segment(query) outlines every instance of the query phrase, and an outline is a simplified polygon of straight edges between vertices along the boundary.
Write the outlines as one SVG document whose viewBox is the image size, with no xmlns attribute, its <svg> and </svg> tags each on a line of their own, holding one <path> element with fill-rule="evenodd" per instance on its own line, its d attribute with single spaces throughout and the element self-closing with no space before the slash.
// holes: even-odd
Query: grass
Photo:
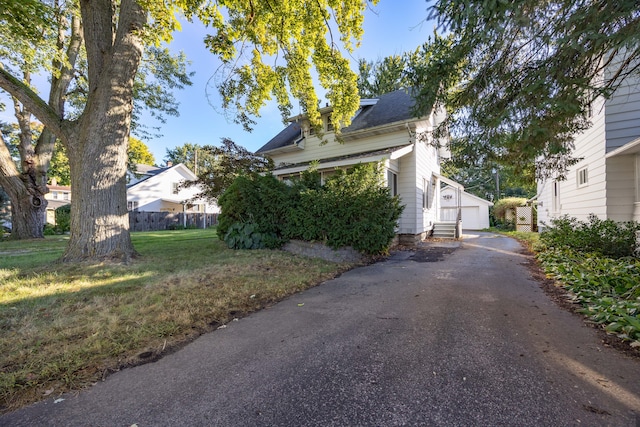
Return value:
<svg viewBox="0 0 640 427">
<path fill-rule="evenodd" d="M 134 244 L 141 257 L 130 265 L 113 265 L 65 264 L 56 262 L 64 250 L 66 238 L 57 236 L 35 241 L 0 241 L 0 391 L 0 411 L 5 412 L 45 398 L 90 385 L 116 370 L 152 360 L 231 320 L 333 277 L 353 266 L 295 256 L 286 252 L 265 250 L 232 251 L 216 238 L 215 229 L 132 233 Z"/>
</svg>

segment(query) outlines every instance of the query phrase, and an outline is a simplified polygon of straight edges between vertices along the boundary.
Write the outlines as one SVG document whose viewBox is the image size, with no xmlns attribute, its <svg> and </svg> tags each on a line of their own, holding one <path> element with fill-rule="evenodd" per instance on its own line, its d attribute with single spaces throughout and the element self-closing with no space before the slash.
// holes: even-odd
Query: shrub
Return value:
<svg viewBox="0 0 640 427">
<path fill-rule="evenodd" d="M 234 223 L 228 230 L 224 238 L 224 240 L 228 247 L 234 249 L 259 249 L 264 248 L 266 244 L 270 241 L 268 237 L 274 238 L 276 236 L 266 236 L 257 231 L 258 227 L 255 223 Z"/>
<path fill-rule="evenodd" d="M 383 182 L 380 166 L 375 164 L 363 164 L 355 167 L 347 172 L 339 171 L 326 182 L 324 186 L 318 189 L 307 189 L 300 192 L 298 204 L 290 216 L 289 226 L 287 230 L 287 237 L 305 240 L 319 240 L 334 248 L 348 246 L 365 253 L 374 254 L 386 252 L 395 234 L 395 228 L 403 209 L 397 197 L 392 197 Z"/>
<path fill-rule="evenodd" d="M 280 247 L 287 239 L 299 239 L 309 241 L 320 241 L 333 248 L 348 246 L 365 253 L 374 254 L 386 252 L 395 234 L 395 228 L 403 209 L 397 197 L 392 197 L 383 182 L 380 166 L 373 164 L 357 165 L 347 172 L 339 171 L 322 186 L 318 172 L 312 170 L 302 174 L 301 178 L 290 186 L 279 181 L 271 175 L 263 176 L 256 175 L 238 177 L 221 197 L 219 201 L 222 212 L 219 217 L 217 233 L 219 237 L 227 242 L 230 247 L 252 247 L 258 243 L 269 248 Z"/>
<path fill-rule="evenodd" d="M 55 231 L 59 233 L 64 233 L 70 231 L 71 204 L 67 204 L 57 208 L 55 211 L 55 223 L 56 221 Z"/>
<path fill-rule="evenodd" d="M 224 240 L 233 225 L 250 223 L 255 224 L 255 232 L 260 233 L 263 237 L 264 246 L 270 248 L 280 247 L 284 242 L 282 238 L 291 199 L 291 188 L 271 175 L 264 175 L 255 174 L 239 177 L 231 184 L 219 199 L 219 205 L 222 209 L 218 219 L 217 233 L 220 239 Z"/>
<path fill-rule="evenodd" d="M 617 223 L 611 220 L 603 220 L 591 214 L 586 222 L 565 216 L 551 220 L 551 226 L 540 235 L 542 243 L 551 248 L 565 248 L 584 253 L 594 252 L 608 257 L 619 258 L 633 256 L 636 246 L 636 231 L 640 231 L 640 223 L 634 221 L 621 223 Z"/>
</svg>

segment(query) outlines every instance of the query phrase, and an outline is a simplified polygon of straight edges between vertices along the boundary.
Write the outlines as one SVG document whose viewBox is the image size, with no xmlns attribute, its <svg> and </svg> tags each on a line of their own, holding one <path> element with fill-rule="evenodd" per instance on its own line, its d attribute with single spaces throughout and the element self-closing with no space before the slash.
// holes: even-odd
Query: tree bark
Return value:
<svg viewBox="0 0 640 427">
<path fill-rule="evenodd" d="M 0 183 L 11 201 L 12 230 L 11 239 L 20 239 L 43 238 L 47 202 L 42 191 L 42 187 L 38 185 L 33 169 L 28 173 L 20 173 L 12 160 L 8 149 L 3 139 L 0 138 Z"/>
<path fill-rule="evenodd" d="M 146 14 L 135 0 L 121 0 L 117 29 L 114 25 L 112 2 L 80 0 L 89 75 L 89 95 L 85 109 L 78 121 L 74 134 L 67 140 L 73 200 L 71 211 L 71 232 L 69 244 L 63 256 L 63 261 L 108 260 L 127 262 L 136 254 L 130 238 L 126 193 L 127 148 L 133 105 L 133 86 L 136 73 L 142 57 L 143 45 L 140 32 L 146 21 Z"/>
</svg>

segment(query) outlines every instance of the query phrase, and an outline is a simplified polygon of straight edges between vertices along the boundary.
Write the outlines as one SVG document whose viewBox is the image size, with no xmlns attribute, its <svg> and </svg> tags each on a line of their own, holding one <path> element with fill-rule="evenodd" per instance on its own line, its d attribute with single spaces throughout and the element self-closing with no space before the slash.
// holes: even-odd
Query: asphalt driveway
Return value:
<svg viewBox="0 0 640 427">
<path fill-rule="evenodd" d="M 185 348 L 154 363 L 119 372 L 88 390 L 64 396 L 57 404 L 52 399 L 1 417 L 0 425 L 15 426 L 381 426 L 640 426 L 640 362 L 603 346 L 596 331 L 584 325 L 580 318 L 556 306 L 541 290 L 524 264 L 527 260 L 516 240 L 479 232 L 459 242 L 433 243 L 420 250 L 399 252 L 384 262 L 359 268 L 202 337 Z"/>
</svg>

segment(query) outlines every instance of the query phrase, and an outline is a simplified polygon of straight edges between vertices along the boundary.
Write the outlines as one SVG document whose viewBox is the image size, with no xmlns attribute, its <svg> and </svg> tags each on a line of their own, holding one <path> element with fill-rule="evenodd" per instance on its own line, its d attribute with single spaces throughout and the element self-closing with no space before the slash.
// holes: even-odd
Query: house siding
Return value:
<svg viewBox="0 0 640 427">
<path fill-rule="evenodd" d="M 634 218 L 635 198 L 636 189 L 634 180 L 635 174 L 635 159 L 633 155 L 624 156 L 614 157 L 607 159 L 607 180 L 606 184 L 607 192 L 607 218 L 617 221 L 628 221 Z"/>
<path fill-rule="evenodd" d="M 174 167 L 154 176 L 148 178 L 135 184 L 127 189 L 127 202 L 138 202 L 137 210 L 145 212 L 160 212 L 164 211 L 173 212 L 182 212 L 184 208 L 182 204 L 167 202 L 161 199 L 173 199 L 185 202 L 193 198 L 201 191 L 196 187 L 181 188 L 177 194 L 173 194 L 173 183 L 182 183 L 190 178 L 180 172 L 180 167 Z M 206 205 L 207 213 L 219 213 L 219 207 L 215 205 Z"/>
<path fill-rule="evenodd" d="M 538 215 L 538 223 L 541 228 L 549 224 L 552 219 L 565 215 L 575 217 L 580 220 L 586 220 L 590 214 L 594 214 L 601 218 L 605 218 L 607 214 L 606 201 L 606 174 L 605 151 L 605 139 L 606 131 L 605 110 L 601 101 L 593 106 L 594 115 L 591 119 L 592 125 L 588 130 L 576 136 L 573 156 L 582 159 L 568 171 L 566 180 L 558 182 L 560 207 L 554 210 L 553 191 L 554 181 L 550 180 L 543 184 L 538 182 L 538 191 L 542 193 L 539 198 Z M 588 173 L 588 184 L 580 187 L 577 180 L 578 171 L 586 166 Z"/>
<path fill-rule="evenodd" d="M 336 140 L 333 133 L 329 133 L 325 134 L 326 143 L 322 144 L 322 140 L 314 135 L 305 138 L 304 144 L 304 148 L 294 152 L 267 154 L 272 157 L 277 167 L 282 165 L 304 163 L 318 160 L 345 156 L 409 144 L 411 140 L 410 134 L 406 131 L 374 136 L 357 140 L 353 140 L 342 143 Z"/>
<path fill-rule="evenodd" d="M 635 79 L 629 78 L 619 87 L 611 98 L 605 102 L 606 116 L 606 131 L 607 153 L 630 142 L 640 137 L 640 79 Z"/>
</svg>

